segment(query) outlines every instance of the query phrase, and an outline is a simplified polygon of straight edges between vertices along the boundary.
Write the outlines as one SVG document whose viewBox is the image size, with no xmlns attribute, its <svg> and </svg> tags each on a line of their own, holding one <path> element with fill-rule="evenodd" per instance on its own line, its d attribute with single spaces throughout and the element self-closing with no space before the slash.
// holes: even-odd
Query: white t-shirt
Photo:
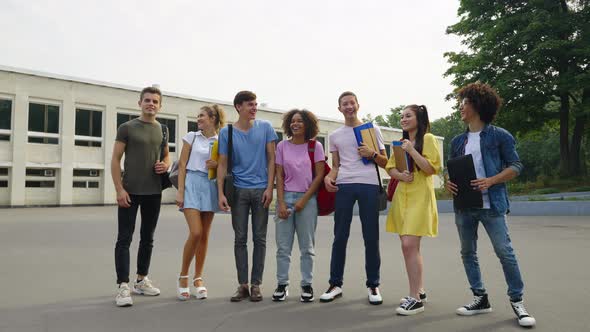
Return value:
<svg viewBox="0 0 590 332">
<path fill-rule="evenodd" d="M 468 140 L 465 146 L 465 155 L 471 154 L 473 159 L 476 175 L 477 178 L 486 178 L 486 174 L 485 169 L 483 162 L 481 150 L 480 135 L 481 131 L 477 132 L 468 132 Z M 487 189 L 482 192 L 483 196 L 483 209 L 490 209 L 490 203 L 489 198 L 488 191 Z"/>
<path fill-rule="evenodd" d="M 378 180 L 374 162 L 363 164 L 362 158 L 357 151 L 358 145 L 354 133 L 353 127 L 346 126 L 342 126 L 329 135 L 329 148 L 330 152 L 338 152 L 340 160 L 340 165 L 336 181 L 336 184 L 348 184 L 357 183 L 378 185 Z M 376 125 L 375 130 L 380 151 L 385 149 L 385 148 L 380 130 Z"/>
<path fill-rule="evenodd" d="M 200 131 L 197 132 L 189 132 L 183 137 L 183 141 L 187 144 L 192 144 L 191 154 L 187 167 L 188 170 L 205 172 L 206 174 L 208 171 L 205 162 L 210 159 L 210 149 L 213 145 L 213 144 L 218 138 L 217 134 L 209 138 L 205 137 Z"/>
</svg>

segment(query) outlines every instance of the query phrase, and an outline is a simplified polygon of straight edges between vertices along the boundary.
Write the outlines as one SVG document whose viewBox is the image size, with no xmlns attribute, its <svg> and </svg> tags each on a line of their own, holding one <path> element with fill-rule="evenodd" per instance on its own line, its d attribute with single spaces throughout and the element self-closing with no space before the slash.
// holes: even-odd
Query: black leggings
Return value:
<svg viewBox="0 0 590 332">
<path fill-rule="evenodd" d="M 159 216 L 161 201 L 161 194 L 155 195 L 129 195 L 131 200 L 131 206 L 127 208 L 118 207 L 118 232 L 115 250 L 115 264 L 117 276 L 117 284 L 129 282 L 130 258 L 129 249 L 133 236 L 138 207 L 140 211 L 141 218 L 140 241 L 137 260 L 137 274 L 145 276 L 148 274 L 152 251 L 154 234 Z"/>
</svg>

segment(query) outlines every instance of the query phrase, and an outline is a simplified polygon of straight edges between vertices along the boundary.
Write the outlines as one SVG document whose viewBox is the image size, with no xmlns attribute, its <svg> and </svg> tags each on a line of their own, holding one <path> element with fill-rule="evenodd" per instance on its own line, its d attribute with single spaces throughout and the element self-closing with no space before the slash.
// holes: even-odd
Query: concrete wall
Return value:
<svg viewBox="0 0 590 332">
<path fill-rule="evenodd" d="M 13 109 L 10 133 L 10 141 L 0 141 L 0 168 L 8 168 L 8 176 L 0 176 L 0 180 L 8 178 L 8 188 L 0 188 L 0 205 L 8 206 L 41 205 L 103 204 L 115 204 L 116 193 L 111 178 L 110 164 L 112 148 L 116 134 L 117 113 L 140 114 L 137 102 L 140 89 L 49 74 L 0 67 L 0 99 L 11 99 Z M 175 94 L 164 93 L 162 109 L 158 117 L 176 119 L 176 151 L 180 151 L 182 137 L 187 131 L 187 120 L 195 121 L 197 113 L 201 106 L 215 102 L 224 106 L 229 122 L 237 120 L 237 114 L 231 104 Z M 54 105 L 59 106 L 59 134 L 54 136 L 59 139 L 59 144 L 50 144 L 28 143 L 28 111 L 30 102 Z M 75 146 L 75 111 L 77 107 L 94 110 L 102 111 L 102 130 L 101 147 Z M 55 188 L 25 188 L 26 180 L 44 180 L 43 178 L 25 175 L 27 168 L 32 169 L 55 169 L 55 176 L 45 179 L 55 181 Z M 280 131 L 282 111 L 260 107 L 257 118 L 271 121 L 277 131 Z M 321 119 L 321 136 L 325 137 L 326 152 L 328 149 L 328 133 L 343 125 L 340 121 Z M 101 176 L 94 178 L 74 178 L 73 169 L 98 169 Z M 401 130 L 383 128 L 382 132 L 386 143 L 401 138 Z M 98 188 L 73 188 L 73 181 L 99 181 Z M 163 192 L 163 202 L 173 202 L 175 195 L 174 189 Z M 177 153 L 171 153 L 172 161 L 177 159 Z M 334 117 L 339 118 L 340 114 L 335 110 Z M 381 170 L 382 176 L 388 178 L 384 170 Z M 440 139 L 440 150 L 442 156 L 442 139 Z M 437 186 L 439 181 L 435 179 Z"/>
</svg>

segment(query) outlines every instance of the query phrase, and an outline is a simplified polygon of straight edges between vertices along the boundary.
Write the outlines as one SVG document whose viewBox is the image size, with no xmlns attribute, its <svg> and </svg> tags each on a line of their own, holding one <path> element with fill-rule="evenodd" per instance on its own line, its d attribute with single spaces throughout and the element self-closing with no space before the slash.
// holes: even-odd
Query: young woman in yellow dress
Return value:
<svg viewBox="0 0 590 332">
<path fill-rule="evenodd" d="M 402 149 L 406 152 L 410 166 L 410 171 L 399 172 L 396 168 L 396 163 L 393 152 L 386 166 L 386 170 L 393 179 L 399 180 L 388 214 L 386 225 L 386 231 L 399 234 L 409 282 L 410 295 L 402 298 L 396 312 L 401 315 L 413 315 L 424 311 L 424 303 L 426 299 L 423 284 L 423 261 L 420 249 L 421 238 L 425 236 L 434 237 L 438 232 L 438 215 L 432 175 L 437 174 L 441 166 L 441 160 L 437 141 L 430 131 L 430 125 L 427 110 L 424 105 L 410 105 L 404 108 L 400 122 L 403 133 Z"/>
</svg>

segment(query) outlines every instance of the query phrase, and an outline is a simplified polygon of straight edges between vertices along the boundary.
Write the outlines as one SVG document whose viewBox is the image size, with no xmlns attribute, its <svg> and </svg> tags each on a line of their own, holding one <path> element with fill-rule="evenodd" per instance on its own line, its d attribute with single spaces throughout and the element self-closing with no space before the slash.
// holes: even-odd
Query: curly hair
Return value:
<svg viewBox="0 0 590 332">
<path fill-rule="evenodd" d="M 294 136 L 290 127 L 291 122 L 294 115 L 299 114 L 302 118 L 305 128 L 305 140 L 309 140 L 314 138 L 318 135 L 319 131 L 318 119 L 313 113 L 305 109 L 300 110 L 298 109 L 293 109 L 283 115 L 283 119 L 282 126 L 283 131 L 288 138 Z"/>
<path fill-rule="evenodd" d="M 471 83 L 461 88 L 457 93 L 460 100 L 467 100 L 467 101 L 479 115 L 482 121 L 487 124 L 491 123 L 495 118 L 502 104 L 502 100 L 494 88 L 487 84 L 479 82 Z"/>
</svg>

